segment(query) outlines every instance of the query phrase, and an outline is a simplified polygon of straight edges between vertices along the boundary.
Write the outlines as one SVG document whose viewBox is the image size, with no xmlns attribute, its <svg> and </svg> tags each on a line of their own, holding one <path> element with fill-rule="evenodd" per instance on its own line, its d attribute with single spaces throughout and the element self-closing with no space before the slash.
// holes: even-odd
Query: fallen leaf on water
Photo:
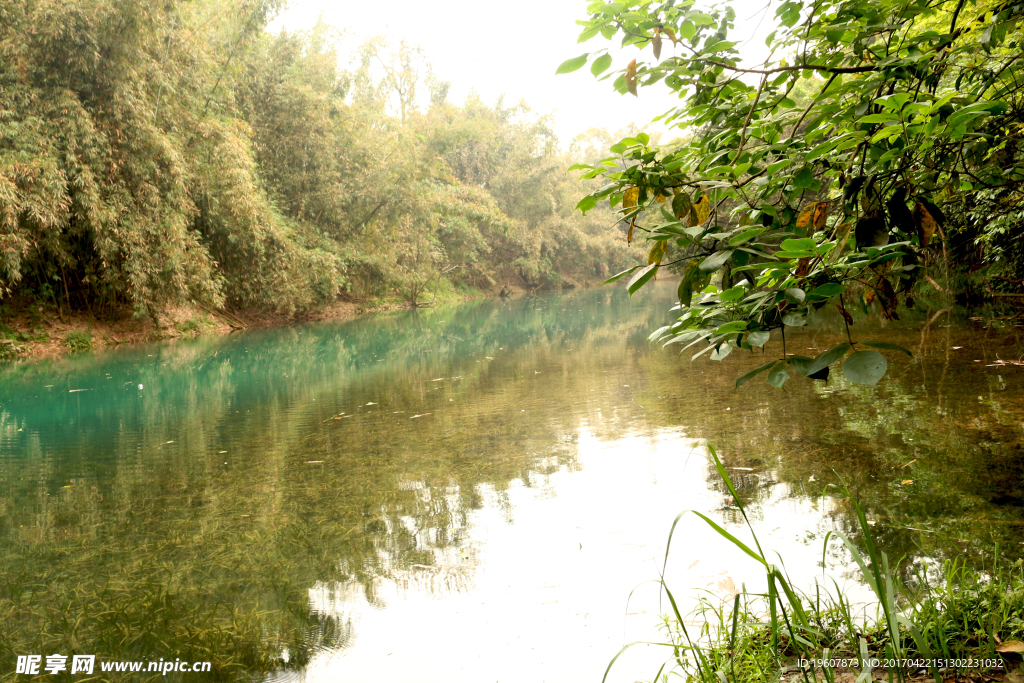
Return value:
<svg viewBox="0 0 1024 683">
<path fill-rule="evenodd" d="M 738 594 L 739 590 L 737 589 L 733 580 L 731 577 L 726 577 L 725 579 L 718 581 L 717 588 L 725 591 L 734 596 Z"/>
<path fill-rule="evenodd" d="M 909 479 L 901 481 L 901 485 L 906 485 L 913 484 L 915 480 Z"/>
<path fill-rule="evenodd" d="M 995 648 L 995 652 L 1006 653 L 1024 653 L 1024 642 L 1014 640 L 1007 641 Z"/>
<path fill-rule="evenodd" d="M 325 461 L 319 460 L 316 460 L 312 461 L 306 461 L 305 465 L 306 464 L 320 464 L 324 462 Z"/>
<path fill-rule="evenodd" d="M 691 569 L 693 568 L 698 564 L 700 560 L 698 559 L 689 565 L 687 569 Z"/>
<path fill-rule="evenodd" d="M 915 459 L 911 461 L 902 466 L 901 467 L 901 468 L 905 468 L 917 462 L 917 459 Z"/>
<path fill-rule="evenodd" d="M 428 413 L 414 415 L 409 418 L 412 419 L 428 415 L 432 414 L 428 412 Z"/>
</svg>

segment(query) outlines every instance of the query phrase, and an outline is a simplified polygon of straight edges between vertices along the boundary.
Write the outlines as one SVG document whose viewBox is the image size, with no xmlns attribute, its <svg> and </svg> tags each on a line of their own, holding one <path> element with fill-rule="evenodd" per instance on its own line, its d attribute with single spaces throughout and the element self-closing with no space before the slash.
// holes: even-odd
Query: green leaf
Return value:
<svg viewBox="0 0 1024 683">
<path fill-rule="evenodd" d="M 594 9 L 592 13 L 597 14 L 614 15 L 622 12 L 625 4 L 618 2 L 614 2 L 601 5 Z"/>
<path fill-rule="evenodd" d="M 729 245 L 734 247 L 746 243 L 758 235 L 764 232 L 765 228 L 758 228 L 754 229 L 750 229 L 732 237 L 729 241 Z"/>
<path fill-rule="evenodd" d="M 816 356 L 808 368 L 808 375 L 816 373 L 822 369 L 829 366 L 844 356 L 851 347 L 849 343 L 843 343 Z"/>
<path fill-rule="evenodd" d="M 732 352 L 733 348 L 730 344 L 722 343 L 711 353 L 710 359 L 716 361 L 721 361 Z"/>
<path fill-rule="evenodd" d="M 775 253 L 774 256 L 781 259 L 790 259 L 809 258 L 816 255 L 814 252 L 806 251 L 791 252 L 782 250 Z"/>
<path fill-rule="evenodd" d="M 584 216 L 586 212 L 594 208 L 597 204 L 597 199 L 591 195 L 587 195 L 580 200 L 576 206 L 576 209 L 581 211 Z"/>
<path fill-rule="evenodd" d="M 827 299 L 837 295 L 845 291 L 845 287 L 838 283 L 826 283 L 815 288 L 808 293 L 809 297 L 823 298 Z"/>
<path fill-rule="evenodd" d="M 770 331 L 755 331 L 757 332 L 752 332 L 747 335 L 746 340 L 751 346 L 763 347 L 770 339 Z"/>
<path fill-rule="evenodd" d="M 602 282 L 600 286 L 603 286 L 611 283 L 627 275 L 632 273 L 643 266 L 638 265 L 625 270 L 621 272 L 614 275 L 603 282 Z"/>
<path fill-rule="evenodd" d="M 806 238 L 794 239 L 790 238 L 785 240 L 781 244 L 781 250 L 789 252 L 805 252 L 813 250 L 817 244 L 813 238 Z"/>
<path fill-rule="evenodd" d="M 693 513 L 700 517 L 724 538 L 730 541 L 738 548 L 763 565 L 767 566 L 765 560 L 746 545 L 715 522 L 702 513 L 692 510 Z"/>
<path fill-rule="evenodd" d="M 604 54 L 595 59 L 591 66 L 591 73 L 595 76 L 599 75 L 609 68 L 612 63 L 612 57 L 608 54 Z"/>
<path fill-rule="evenodd" d="M 727 302 L 736 301 L 743 297 L 746 293 L 748 291 L 746 287 L 736 286 L 724 291 L 719 295 L 721 300 Z M 746 325 L 745 323 L 742 329 L 745 329 Z"/>
<path fill-rule="evenodd" d="M 796 189 L 806 189 L 810 187 L 814 181 L 813 171 L 810 166 L 806 166 L 793 177 L 793 184 Z"/>
<path fill-rule="evenodd" d="M 774 360 L 768 363 L 767 363 L 744 375 L 736 380 L 736 388 L 738 388 L 758 375 L 775 365 L 778 361 Z"/>
<path fill-rule="evenodd" d="M 589 53 L 585 53 L 582 55 L 565 61 L 556 69 L 556 75 L 574 72 L 586 64 Z"/>
<path fill-rule="evenodd" d="M 809 374 L 808 370 L 814 360 L 805 356 L 795 355 L 787 358 L 787 364 L 802 375 L 806 376 Z"/>
<path fill-rule="evenodd" d="M 908 350 L 901 346 L 892 343 L 872 341 L 857 342 L 866 346 L 888 350 L 898 351 L 912 357 L 913 354 Z"/>
<path fill-rule="evenodd" d="M 870 124 L 883 123 L 891 121 L 898 121 L 899 117 L 898 113 L 891 111 L 881 113 L 868 115 L 855 120 L 859 124 Z"/>
<path fill-rule="evenodd" d="M 699 268 L 703 271 L 710 271 L 715 270 L 723 265 L 726 261 L 730 259 L 732 254 L 732 249 L 715 253 L 700 263 Z"/>
<path fill-rule="evenodd" d="M 783 291 L 785 299 L 791 303 L 799 305 L 803 303 L 806 297 L 805 292 L 799 288 L 790 288 Z"/>
<path fill-rule="evenodd" d="M 630 297 L 654 276 L 658 268 L 658 264 L 654 263 L 642 268 L 629 282 L 627 287 L 628 293 Z"/>
<path fill-rule="evenodd" d="M 887 368 L 887 361 L 883 355 L 876 351 L 858 351 L 847 358 L 843 365 L 843 371 L 846 378 L 853 383 L 862 384 L 873 386 L 885 375 Z"/>
<path fill-rule="evenodd" d="M 782 388 L 785 382 L 789 379 L 789 375 L 786 369 L 786 361 L 777 361 L 769 373 L 768 380 L 769 383 L 778 388 Z"/>
<path fill-rule="evenodd" d="M 718 327 L 713 333 L 717 335 L 722 334 L 727 334 L 744 331 L 747 327 L 747 321 L 733 321 Z"/>
<path fill-rule="evenodd" d="M 799 327 L 806 325 L 806 316 L 794 313 L 783 315 L 782 321 L 784 325 Z"/>
</svg>

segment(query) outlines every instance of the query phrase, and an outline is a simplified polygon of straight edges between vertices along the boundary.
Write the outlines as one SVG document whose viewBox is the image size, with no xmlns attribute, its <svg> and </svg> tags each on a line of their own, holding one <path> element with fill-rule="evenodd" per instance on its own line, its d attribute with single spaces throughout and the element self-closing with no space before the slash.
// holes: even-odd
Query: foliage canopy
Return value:
<svg viewBox="0 0 1024 683">
<path fill-rule="evenodd" d="M 127 308 L 141 314 L 184 303 L 293 312 L 314 309 L 339 297 L 403 299 L 419 305 L 447 278 L 451 285 L 487 289 L 501 283 L 532 289 L 593 280 L 638 261 L 641 254 L 617 242 L 618 230 L 606 216 L 574 213 L 577 189 L 545 120 L 522 107 L 487 106 L 472 98 L 460 107 L 446 101 L 447 84 L 437 80 L 419 50 L 374 39 L 362 46 L 346 69 L 338 33 L 322 23 L 308 33 L 269 33 L 265 27 L 282 3 L 275 0 L 16 0 L 0 6 L 0 299 L 18 293 L 66 307 L 114 312 Z"/>
<path fill-rule="evenodd" d="M 627 138 L 610 147 L 613 155 L 594 164 L 577 164 L 585 179 L 603 178 L 607 183 L 578 203 L 584 213 L 605 199 L 631 227 L 648 235 L 649 264 L 624 270 L 632 293 L 667 265 L 683 264 L 678 320 L 651 336 L 721 360 L 735 348 L 763 347 L 776 329 L 783 342 L 782 357 L 737 380 L 739 386 L 761 372 L 781 388 L 791 371 L 820 380 L 828 376 L 829 367 L 847 355 L 843 372 L 851 381 L 874 385 L 885 373 L 887 360 L 876 348 L 903 351 L 883 342 L 848 342 L 813 359 L 785 354 L 785 328 L 805 325 L 812 311 L 833 304 L 849 323 L 854 302 L 866 309 L 876 301 L 883 316 L 894 319 L 900 302 L 912 306 L 912 289 L 947 248 L 947 227 L 1008 217 L 1019 234 L 1024 160 L 1018 149 L 1024 129 L 1024 42 L 1018 25 L 1024 6 L 1007 0 L 817 0 L 806 4 L 789 0 L 776 5 L 777 28 L 766 39 L 771 54 L 760 66 L 741 62 L 732 6 L 699 8 L 694 1 L 591 2 L 579 41 L 618 37 L 641 54 L 615 73 L 606 48 L 566 61 L 558 70 L 564 74 L 590 63 L 592 72 L 626 94 L 659 84 L 677 94 L 683 103 L 659 118 L 688 134 L 678 145 L 656 149 L 644 135 Z"/>
</svg>

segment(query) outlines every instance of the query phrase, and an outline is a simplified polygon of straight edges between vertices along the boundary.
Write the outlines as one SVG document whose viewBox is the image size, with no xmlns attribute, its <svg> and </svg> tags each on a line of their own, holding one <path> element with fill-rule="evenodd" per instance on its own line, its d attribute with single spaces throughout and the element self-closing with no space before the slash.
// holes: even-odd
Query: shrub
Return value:
<svg viewBox="0 0 1024 683">
<path fill-rule="evenodd" d="M 64 341 L 69 350 L 73 352 L 84 351 L 92 349 L 92 334 L 87 331 L 75 331 L 70 333 L 66 336 Z"/>
</svg>

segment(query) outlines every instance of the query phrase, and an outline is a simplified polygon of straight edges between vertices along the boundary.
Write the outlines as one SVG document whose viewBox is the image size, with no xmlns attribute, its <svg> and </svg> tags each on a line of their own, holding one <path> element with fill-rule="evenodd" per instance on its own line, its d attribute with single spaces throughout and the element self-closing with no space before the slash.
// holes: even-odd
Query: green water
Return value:
<svg viewBox="0 0 1024 683">
<path fill-rule="evenodd" d="M 657 631 L 657 595 L 624 606 L 631 587 L 655 575 L 674 513 L 695 507 L 732 526 L 740 520 L 707 463 L 704 441 L 714 442 L 754 512 L 755 524 L 793 565 L 806 561 L 812 575 L 828 528 L 854 531 L 848 506 L 824 493 L 826 484 L 844 482 L 867 504 L 883 544 L 892 556 L 986 558 L 997 542 L 1009 554 L 1024 555 L 1024 395 L 1021 330 L 988 317 L 922 309 L 885 328 L 858 320 L 855 335 L 900 343 L 915 353 L 913 359 L 890 354 L 890 374 L 875 388 L 792 379 L 782 393 L 757 380 L 736 392 L 733 380 L 764 360 L 746 355 L 693 363 L 646 343 L 647 333 L 665 322 L 673 288 L 669 283 L 629 300 L 621 289 L 467 303 L 459 307 L 209 338 L 5 367 L 0 373 L 0 679 L 14 678 L 14 661 L 23 654 L 96 654 L 99 660 L 209 659 L 214 670 L 204 679 L 487 681 L 597 680 L 622 642 Z M 689 587 L 726 591 L 757 573 L 694 524 L 673 556 L 677 595 Z M 840 341 L 839 321 L 828 318 L 787 338 L 792 352 L 811 355 Z M 838 550 L 830 558 L 837 576 L 851 577 Z M 654 674 L 647 670 L 622 672 L 623 681 Z"/>
</svg>

